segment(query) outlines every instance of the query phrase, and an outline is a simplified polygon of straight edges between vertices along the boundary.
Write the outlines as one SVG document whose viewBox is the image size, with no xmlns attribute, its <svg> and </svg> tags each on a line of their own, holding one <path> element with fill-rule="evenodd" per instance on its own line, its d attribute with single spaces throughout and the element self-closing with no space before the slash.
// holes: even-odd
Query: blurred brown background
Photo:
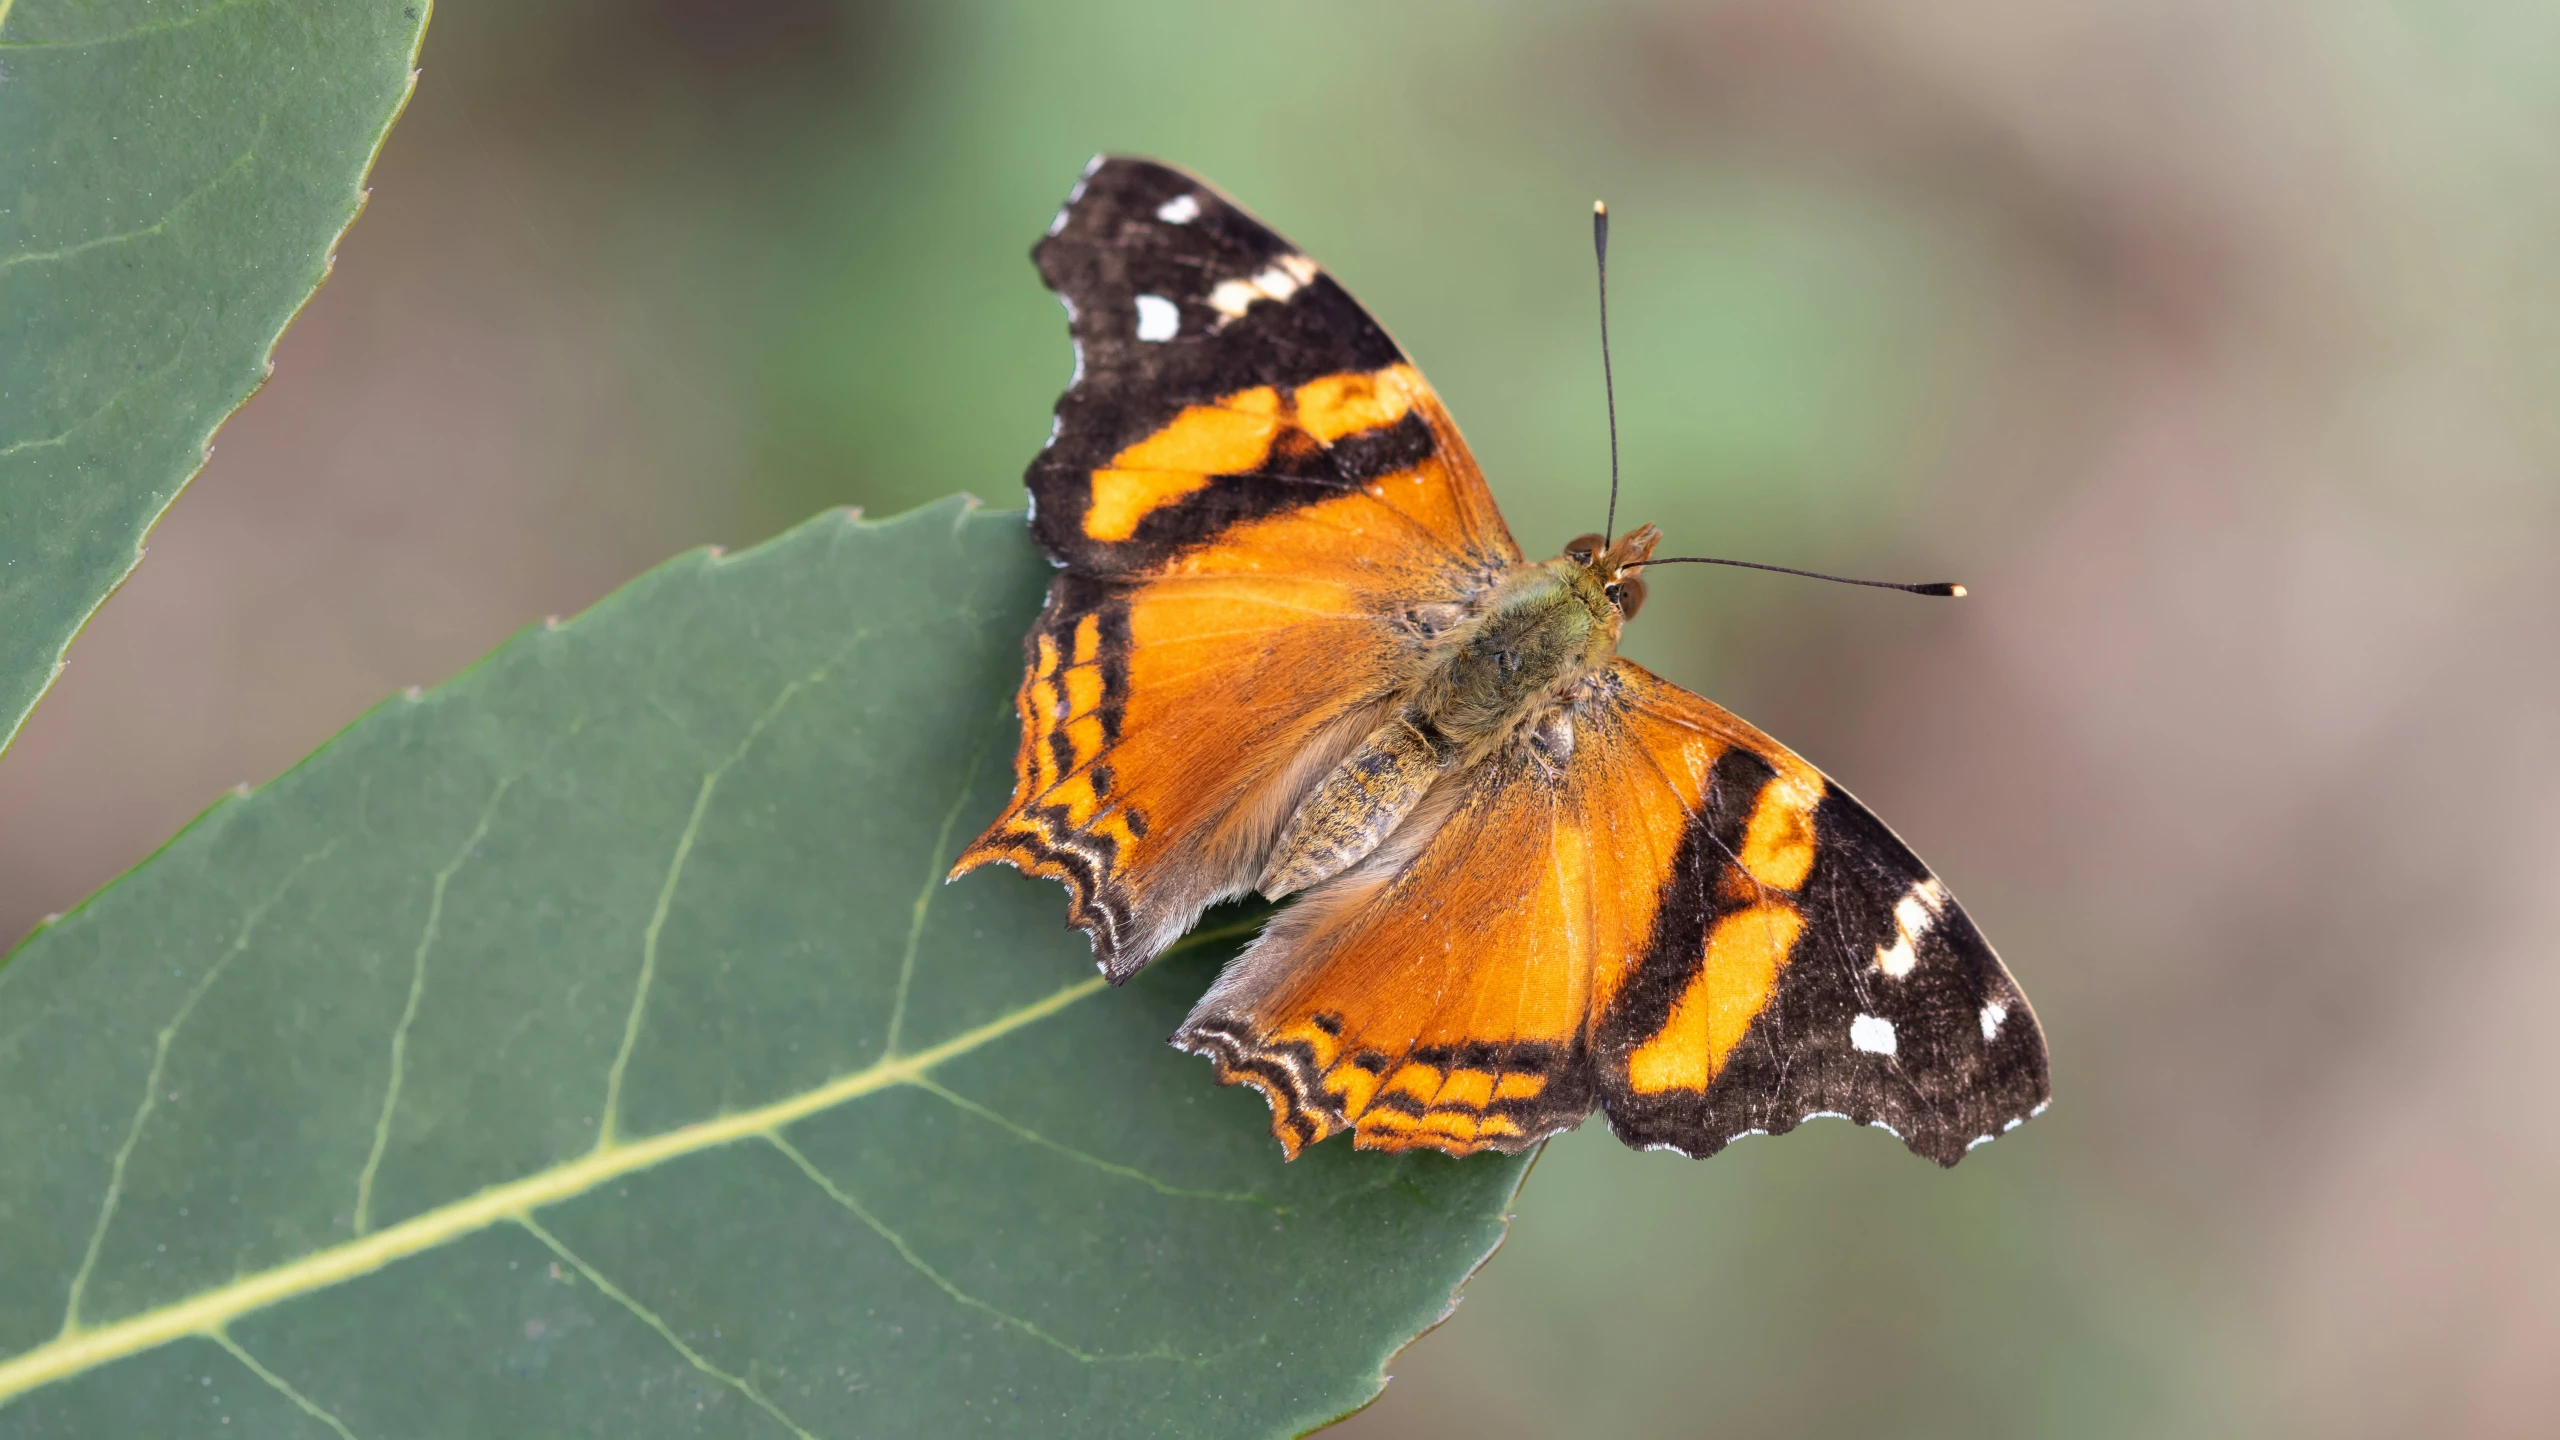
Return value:
<svg viewBox="0 0 2560 1440">
<path fill-rule="evenodd" d="M 1553 1146 L 1525 1191 L 1511 1244 L 1345 1435 L 2544 1435 L 2560 1422 L 2560 729 L 2560 404 L 2560 9 L 2521 0 L 2161 0 L 1219 6 L 445 0 L 416 92 L 330 281 L 0 770 L 0 933 L 76 903 L 234 782 L 265 780 L 399 686 L 439 681 L 525 623 L 577 608 L 682 547 L 751 542 L 833 502 L 890 512 L 957 488 L 1009 505 L 1069 364 L 1061 321 L 1023 256 L 1090 152 L 1133 148 L 1199 168 L 1298 240 L 1379 311 L 1450 399 L 1526 547 L 1542 553 L 1598 519 L 1606 476 L 1585 214 L 1610 199 L 1628 514 L 1663 522 L 1679 549 L 1973 585 L 1957 607 L 1730 572 L 1665 573 L 1629 648 L 1781 736 L 1865 797 L 1947 876 L 2038 1003 L 2055 1053 L 2054 1111 L 1947 1175 L 1845 1125 L 1744 1145 L 1705 1165 L 1623 1151 L 1594 1126 Z"/>
</svg>

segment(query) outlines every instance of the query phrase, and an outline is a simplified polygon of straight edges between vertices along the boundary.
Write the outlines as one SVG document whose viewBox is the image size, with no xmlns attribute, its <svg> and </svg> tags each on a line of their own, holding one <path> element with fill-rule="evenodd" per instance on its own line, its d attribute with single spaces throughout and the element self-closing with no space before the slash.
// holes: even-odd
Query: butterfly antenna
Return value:
<svg viewBox="0 0 2560 1440">
<path fill-rule="evenodd" d="M 1593 230 L 1598 277 L 1600 331 L 1604 371 L 1604 392 L 1607 404 L 1611 468 L 1609 501 L 1602 548 L 1604 554 L 1614 536 L 1614 515 L 1619 483 L 1619 450 L 1614 408 L 1614 382 L 1609 353 L 1606 294 L 1606 264 L 1608 237 L 1608 213 L 1604 202 L 1595 200 Z"/>
<path fill-rule="evenodd" d="M 1800 576 L 1838 583 L 1895 590 L 1925 596 L 1960 598 L 1968 594 L 1966 586 L 1955 582 L 1902 583 L 1860 579 L 1789 567 L 1730 559 L 1703 557 L 1665 557 L 1649 559 L 1640 563 L 1647 566 L 1680 563 L 1695 563 L 1746 568 Z"/>
<path fill-rule="evenodd" d="M 1605 553 L 1614 537 L 1614 520 L 1620 474 L 1619 445 L 1615 416 L 1613 371 L 1608 340 L 1606 267 L 1608 238 L 1608 213 L 1604 201 L 1594 201 L 1593 235 L 1599 295 L 1599 319 L 1610 446 L 1610 493 L 1601 553 Z M 1720 565 L 1782 573 L 1834 582 L 1936 597 L 1964 597 L 1968 592 L 1962 584 L 1953 582 L 1902 583 L 1859 579 L 1788 567 L 1713 557 L 1669 557 L 1639 562 L 1638 566 L 1683 563 Z"/>
</svg>

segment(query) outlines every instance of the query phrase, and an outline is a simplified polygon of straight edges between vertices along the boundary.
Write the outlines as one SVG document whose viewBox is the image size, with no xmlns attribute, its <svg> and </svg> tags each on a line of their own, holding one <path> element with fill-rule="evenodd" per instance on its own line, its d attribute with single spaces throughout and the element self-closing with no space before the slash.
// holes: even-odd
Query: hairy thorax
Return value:
<svg viewBox="0 0 2560 1440">
<path fill-rule="evenodd" d="M 1429 617 L 1414 684 L 1395 702 L 1387 719 L 1306 791 L 1281 831 L 1264 866 L 1259 890 L 1274 899 L 1322 881 L 1365 858 L 1394 833 L 1440 779 L 1484 764 L 1510 745 L 1528 743 L 1558 763 L 1572 750 L 1572 704 L 1589 679 L 1610 665 L 1636 583 L 1627 575 L 1653 548 L 1656 532 L 1646 525 L 1608 548 L 1579 541 L 1559 558 L 1514 568 L 1475 603 Z"/>
</svg>

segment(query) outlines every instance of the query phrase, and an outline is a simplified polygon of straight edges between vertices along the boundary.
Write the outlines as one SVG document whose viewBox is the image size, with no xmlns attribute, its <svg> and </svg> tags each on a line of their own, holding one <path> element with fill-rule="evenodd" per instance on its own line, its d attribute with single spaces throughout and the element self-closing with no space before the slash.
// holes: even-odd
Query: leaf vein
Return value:
<svg viewBox="0 0 2560 1440">
<path fill-rule="evenodd" d="M 343 1440 L 357 1440 L 352 1431 L 334 1414 L 302 1394 L 299 1390 L 244 1349 L 225 1330 L 215 1329 L 210 1337 L 256 1376 L 307 1414 L 330 1427 Z"/>
<path fill-rule="evenodd" d="M 371 1197 L 378 1170 L 387 1148 L 390 1129 L 404 1081 L 407 1040 L 423 999 L 428 961 L 438 935 L 448 885 L 486 837 L 499 804 L 516 777 L 502 777 L 479 814 L 475 826 L 447 864 L 432 877 L 428 909 L 422 932 L 414 951 L 410 985 L 404 1008 L 391 1037 L 386 1086 L 368 1156 L 359 1174 L 352 1229 L 359 1236 L 369 1229 Z"/>
<path fill-rule="evenodd" d="M 568 1248 L 529 1215 L 511 1217 L 600 1290 L 648 1326 L 693 1367 L 737 1391 L 802 1440 L 817 1440 L 806 1430 L 747 1379 L 720 1368 L 690 1346 L 657 1315 Z"/>
<path fill-rule="evenodd" d="M 178 367 L 178 358 L 121 386 L 95 409 L 54 435 L 0 445 L 0 460 L 24 451 L 62 447 L 67 444 L 71 438 L 109 414 L 137 391 L 167 375 Z"/>
<path fill-rule="evenodd" d="M 1285 1217 L 1291 1210 L 1258 1193 L 1191 1188 L 1172 1184 L 1135 1167 L 1108 1160 L 1051 1139 L 978 1102 L 950 1090 L 928 1077 L 919 1077 L 910 1083 L 964 1111 L 1004 1130 L 1022 1140 L 1098 1170 L 1140 1183 L 1165 1196 L 1254 1205 Z"/>
<path fill-rule="evenodd" d="M 942 820 L 928 863 L 925 881 L 914 902 L 881 1059 L 893 1058 L 898 1052 L 916 957 L 931 899 L 946 881 L 951 836 L 958 819 L 973 794 L 989 745 L 984 741 L 972 752 L 952 804 Z"/>
<path fill-rule="evenodd" d="M 0 274 L 23 264 L 41 264 L 71 259 L 91 251 L 160 235 L 181 212 L 252 162 L 258 154 L 253 146 L 234 158 L 220 171 L 171 205 L 153 223 L 124 232 L 95 237 L 47 251 L 28 251 L 0 258 Z"/>
<path fill-rule="evenodd" d="M 908 1056 L 872 1065 L 754 1110 L 723 1115 L 597 1152 L 497 1185 L 371 1233 L 145 1312 L 64 1335 L 0 1362 L 0 1400 L 186 1336 L 208 1334 L 236 1318 L 346 1281 L 669 1160 L 771 1133 L 795 1121 L 913 1080 L 941 1064 L 1037 1023 L 1106 988 L 1098 975 L 1076 983 Z"/>
<path fill-rule="evenodd" d="M 0 51 L 70 50 L 105 46 L 193 27 L 227 11 L 260 2 L 260 0 L 220 0 L 216 3 L 175 20 L 139 26 L 102 36 L 60 41 L 10 42 L 0 41 Z M 0 25 L 5 25 L 13 0 L 0 4 Z"/>
<path fill-rule="evenodd" d="M 1179 1355 L 1162 1343 L 1145 1351 L 1116 1354 L 1087 1351 L 1061 1338 L 1032 1321 L 1013 1314 L 958 1287 L 922 1257 L 905 1239 L 871 1213 L 778 1132 L 769 1132 L 763 1137 L 803 1172 L 817 1186 L 887 1244 L 912 1268 L 958 1305 L 986 1315 L 1084 1364 L 1160 1360 L 1198 1366 L 1210 1363 L 1207 1358 Z"/>
<path fill-rule="evenodd" d="M 661 933 L 670 914 L 680 879 L 722 777 L 746 756 L 778 716 L 801 691 L 823 680 L 867 635 L 858 634 L 815 670 L 784 685 L 731 751 L 703 775 L 688 819 L 680 834 L 643 936 L 641 963 L 620 1044 L 608 1071 L 595 1150 L 601 1154 L 616 1143 L 621 1095 L 629 1065 L 635 1051 L 657 969 Z"/>
<path fill-rule="evenodd" d="M 141 1098 L 111 1164 L 109 1178 L 81 1262 L 69 1286 L 61 1335 L 70 1336 L 80 1332 L 80 1308 L 120 1201 L 127 1167 L 157 1103 L 171 1045 L 194 1009 L 247 946 L 260 920 L 297 882 L 306 869 L 336 847 L 334 842 L 300 860 L 277 887 L 246 912 L 230 946 L 209 966 L 157 1035 Z"/>
</svg>

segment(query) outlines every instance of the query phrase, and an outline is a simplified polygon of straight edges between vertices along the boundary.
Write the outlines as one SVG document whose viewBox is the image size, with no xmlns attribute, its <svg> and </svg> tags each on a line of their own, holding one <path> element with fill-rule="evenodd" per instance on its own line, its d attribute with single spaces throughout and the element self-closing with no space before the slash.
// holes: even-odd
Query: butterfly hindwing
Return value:
<svg viewBox="0 0 2560 1440">
<path fill-rule="evenodd" d="M 1530 736 L 1439 785 L 1378 853 L 1299 898 L 1232 964 L 1175 1035 L 1176 1045 L 1213 1059 L 1222 1080 L 1254 1084 L 1272 1104 L 1274 1133 L 1289 1152 L 1346 1128 L 1361 1148 L 1516 1151 L 1583 1120 L 1598 1099 L 1587 1018 L 1615 992 L 1651 929 L 1653 903 L 1701 796 L 1705 765 L 1667 781 L 1647 752 L 1664 726 L 1605 691 L 1580 708 L 1569 753 Z"/>
<path fill-rule="evenodd" d="M 1410 677 L 1440 615 L 1457 610 L 1520 557 L 1440 400 L 1366 312 L 1300 252 L 1195 177 L 1156 163 L 1112 157 L 1089 169 L 1034 258 L 1069 310 L 1078 364 L 1049 443 L 1027 471 L 1035 535 L 1061 570 L 1027 642 L 1014 803 L 961 858 L 954 874 L 997 860 L 1066 882 L 1072 923 L 1089 931 L 1106 974 L 1124 979 L 1180 934 L 1205 906 L 1248 889 L 1297 789 L 1363 737 Z"/>
</svg>

